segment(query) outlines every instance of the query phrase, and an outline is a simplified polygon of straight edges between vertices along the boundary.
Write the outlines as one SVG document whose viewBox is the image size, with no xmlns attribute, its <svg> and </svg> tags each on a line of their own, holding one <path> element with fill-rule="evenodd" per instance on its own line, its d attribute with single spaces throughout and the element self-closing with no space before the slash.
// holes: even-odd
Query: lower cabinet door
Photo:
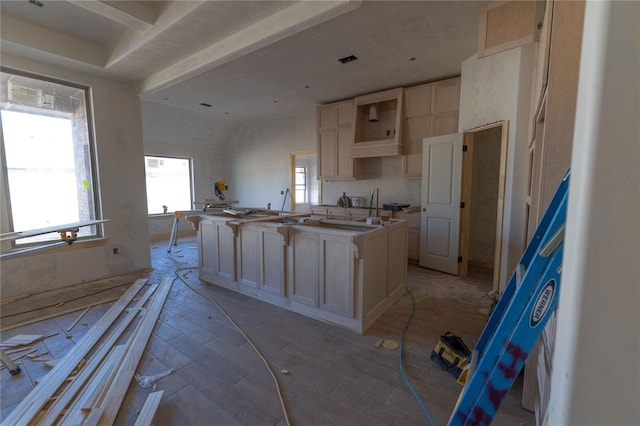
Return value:
<svg viewBox="0 0 640 426">
<path fill-rule="evenodd" d="M 289 273 L 290 281 L 290 297 L 293 302 L 304 304 L 314 307 L 318 307 L 318 234 L 308 233 L 299 233 L 293 232 L 290 236 L 289 245 L 290 255 Z"/>
<path fill-rule="evenodd" d="M 352 319 L 354 315 L 354 252 L 349 238 L 330 235 L 319 235 L 319 242 L 320 249 L 319 258 L 319 284 L 320 308 Z"/>
</svg>

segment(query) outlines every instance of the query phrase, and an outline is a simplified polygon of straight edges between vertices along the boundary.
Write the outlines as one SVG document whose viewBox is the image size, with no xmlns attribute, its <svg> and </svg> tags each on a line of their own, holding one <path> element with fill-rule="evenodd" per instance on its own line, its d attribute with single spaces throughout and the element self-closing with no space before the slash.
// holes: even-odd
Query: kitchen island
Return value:
<svg viewBox="0 0 640 426">
<path fill-rule="evenodd" d="M 204 281 L 236 291 L 305 315 L 344 327 L 361 334 L 400 297 L 406 287 L 407 269 L 407 222 L 402 220 L 389 220 L 380 225 L 370 225 L 363 222 L 324 219 L 314 220 L 297 216 L 268 217 L 243 219 L 223 214 L 202 214 L 198 216 L 199 264 L 199 277 Z"/>
</svg>

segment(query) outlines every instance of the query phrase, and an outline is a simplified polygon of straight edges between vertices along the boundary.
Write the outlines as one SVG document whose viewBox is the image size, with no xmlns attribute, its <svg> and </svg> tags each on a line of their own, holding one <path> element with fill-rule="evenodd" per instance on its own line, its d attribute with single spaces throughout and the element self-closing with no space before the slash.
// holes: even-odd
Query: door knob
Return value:
<svg viewBox="0 0 640 426">
<path fill-rule="evenodd" d="M 425 212 L 426 212 L 426 208 L 423 208 L 422 211 Z"/>
</svg>

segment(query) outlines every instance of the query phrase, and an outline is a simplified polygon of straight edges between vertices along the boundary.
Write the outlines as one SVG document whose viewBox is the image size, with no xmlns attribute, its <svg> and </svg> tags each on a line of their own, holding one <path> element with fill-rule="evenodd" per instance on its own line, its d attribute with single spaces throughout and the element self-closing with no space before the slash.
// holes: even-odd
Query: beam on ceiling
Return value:
<svg viewBox="0 0 640 426">
<path fill-rule="evenodd" d="M 18 49 L 42 52 L 71 60 L 80 63 L 101 68 L 104 68 L 106 53 L 103 48 L 96 44 L 83 40 L 78 39 L 15 19 L 4 14 L 0 18 L 0 24 L 2 28 L 2 41 L 13 44 Z"/>
<path fill-rule="evenodd" d="M 140 2 L 122 1 L 78 0 L 67 0 L 68 2 L 111 20 L 119 23 L 137 31 L 143 32 L 152 28 L 155 18 L 155 12 L 151 9 Z"/>
<path fill-rule="evenodd" d="M 142 82 L 139 91 L 141 95 L 147 95 L 163 89 L 218 66 L 326 21 L 358 8 L 362 1 L 338 0 L 340 1 L 325 1 L 299 2 L 251 25 L 227 38 L 213 44 L 183 59 L 150 76 Z"/>
<path fill-rule="evenodd" d="M 134 54 L 137 50 L 142 48 L 156 38 L 160 36 L 172 27 L 193 13 L 197 13 L 197 10 L 206 3 L 206 0 L 200 0 L 198 1 L 171 1 L 156 20 L 153 26 L 150 30 L 143 33 L 136 31 L 127 31 L 113 49 L 107 61 L 106 68 L 108 69 L 116 66 L 130 55 Z"/>
</svg>

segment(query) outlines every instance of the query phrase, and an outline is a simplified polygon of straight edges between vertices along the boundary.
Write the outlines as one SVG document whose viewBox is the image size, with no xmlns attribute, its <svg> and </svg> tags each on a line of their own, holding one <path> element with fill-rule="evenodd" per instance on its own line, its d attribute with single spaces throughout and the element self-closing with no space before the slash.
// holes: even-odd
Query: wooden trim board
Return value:
<svg viewBox="0 0 640 426">
<path fill-rule="evenodd" d="M 148 279 L 139 279 L 129 289 L 81 339 L 53 369 L 42 380 L 27 397 L 23 399 L 5 419 L 5 424 L 26 424 L 32 421 L 39 412 L 85 356 L 95 345 L 116 319 L 146 283 Z"/>
<path fill-rule="evenodd" d="M 130 338 L 127 344 L 126 355 L 109 388 L 102 403 L 97 407 L 102 413 L 97 424 L 103 426 L 113 425 L 126 393 L 128 387 L 135 373 L 135 371 L 154 328 L 159 315 L 170 291 L 175 278 L 171 277 L 164 277 L 160 284 L 159 289 L 138 326 Z M 87 424 L 92 425 L 88 418 Z"/>
<path fill-rule="evenodd" d="M 153 392 L 149 394 L 133 426 L 151 426 L 152 422 L 165 390 L 160 390 L 162 391 Z"/>
<path fill-rule="evenodd" d="M 42 419 L 44 424 L 53 424 L 60 414 L 73 398 L 77 395 L 81 388 L 85 384 L 111 348 L 118 340 L 122 334 L 136 317 L 139 315 L 139 309 L 142 308 L 156 289 L 158 285 L 153 285 L 141 296 L 133 307 L 110 334 L 106 340 L 100 345 L 82 371 L 57 399 L 53 405 L 48 409 L 46 417 Z"/>
</svg>

